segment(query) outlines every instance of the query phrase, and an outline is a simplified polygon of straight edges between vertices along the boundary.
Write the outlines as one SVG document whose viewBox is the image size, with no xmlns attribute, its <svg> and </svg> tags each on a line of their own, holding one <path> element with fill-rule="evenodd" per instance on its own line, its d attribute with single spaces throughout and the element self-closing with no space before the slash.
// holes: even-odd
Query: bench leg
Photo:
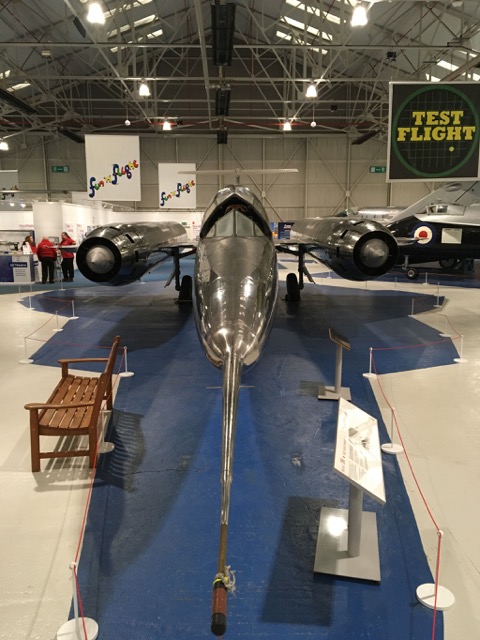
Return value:
<svg viewBox="0 0 480 640">
<path fill-rule="evenodd" d="M 95 464 L 97 452 L 97 444 L 98 440 L 97 431 L 97 425 L 90 428 L 88 437 L 89 441 L 89 468 L 94 468 Z"/>
<path fill-rule="evenodd" d="M 36 472 L 40 471 L 40 442 L 38 430 L 38 410 L 30 410 L 30 426 L 31 448 L 31 462 L 32 472 Z"/>
</svg>

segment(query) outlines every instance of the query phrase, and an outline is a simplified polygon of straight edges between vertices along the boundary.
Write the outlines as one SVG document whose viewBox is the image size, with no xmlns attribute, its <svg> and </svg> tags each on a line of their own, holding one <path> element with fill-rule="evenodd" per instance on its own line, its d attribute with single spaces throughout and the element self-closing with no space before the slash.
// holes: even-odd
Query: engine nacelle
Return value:
<svg viewBox="0 0 480 640">
<path fill-rule="evenodd" d="M 396 264 L 398 255 L 398 246 L 396 240 L 389 230 L 379 223 L 374 221 L 356 218 L 344 218 L 331 217 L 327 218 L 310 218 L 295 222 L 290 233 L 291 238 L 306 245 L 309 252 L 315 255 L 337 274 L 347 279 L 361 281 L 378 277 L 385 274 Z"/>
<path fill-rule="evenodd" d="M 174 248 L 181 244 L 188 244 L 187 233 L 181 224 L 174 222 L 144 222 L 133 224 L 113 224 L 97 228 L 91 231 L 79 247 L 76 254 L 76 262 L 81 273 L 88 279 L 94 282 L 115 285 L 131 283 L 173 254 Z"/>
</svg>

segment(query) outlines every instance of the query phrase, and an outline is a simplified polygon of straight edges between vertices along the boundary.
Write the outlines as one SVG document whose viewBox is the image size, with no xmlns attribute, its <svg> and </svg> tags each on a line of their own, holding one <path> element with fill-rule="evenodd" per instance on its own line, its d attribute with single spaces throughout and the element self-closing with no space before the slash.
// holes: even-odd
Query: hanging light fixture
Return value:
<svg viewBox="0 0 480 640">
<path fill-rule="evenodd" d="M 139 86 L 138 93 L 140 97 L 148 97 L 151 95 L 149 87 L 147 83 L 143 80 L 142 81 Z"/>
<path fill-rule="evenodd" d="M 351 22 L 351 26 L 364 26 L 368 23 L 367 8 L 363 2 L 359 2 L 354 8 L 352 15 Z"/>
<path fill-rule="evenodd" d="M 166 119 L 163 123 L 163 131 L 170 131 L 172 127 L 170 122 L 167 120 Z"/>
<path fill-rule="evenodd" d="M 2 138 L 1 140 L 0 138 L 0 150 L 5 151 L 9 150 L 9 146 L 7 142 Z"/>
<path fill-rule="evenodd" d="M 88 7 L 87 20 L 89 22 L 92 24 L 98 24 L 102 25 L 105 24 L 105 16 L 101 6 L 99 2 L 91 2 Z"/>
<path fill-rule="evenodd" d="M 305 93 L 305 97 L 308 98 L 316 98 L 317 96 L 317 89 L 316 85 L 312 81 L 308 86 Z"/>
<path fill-rule="evenodd" d="M 283 124 L 283 130 L 284 132 L 288 132 L 292 130 L 291 122 L 288 120 L 286 120 Z"/>
</svg>

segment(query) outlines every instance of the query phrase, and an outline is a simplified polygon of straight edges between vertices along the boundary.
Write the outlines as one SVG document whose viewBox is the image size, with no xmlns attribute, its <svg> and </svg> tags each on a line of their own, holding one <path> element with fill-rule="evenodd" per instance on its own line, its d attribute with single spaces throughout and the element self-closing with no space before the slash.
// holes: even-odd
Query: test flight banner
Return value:
<svg viewBox="0 0 480 640">
<path fill-rule="evenodd" d="M 140 145 L 138 136 L 104 135 L 87 135 L 85 137 L 86 168 L 87 174 L 87 191 L 89 199 L 103 201 L 141 201 L 140 161 Z"/>
<path fill-rule="evenodd" d="M 196 163 L 158 163 L 159 189 L 159 204 L 162 209 L 196 209 Z"/>
<path fill-rule="evenodd" d="M 478 83 L 390 83 L 390 106 L 387 181 L 421 181 L 471 180 L 480 178 L 479 164 L 480 112 L 480 87 Z"/>
</svg>

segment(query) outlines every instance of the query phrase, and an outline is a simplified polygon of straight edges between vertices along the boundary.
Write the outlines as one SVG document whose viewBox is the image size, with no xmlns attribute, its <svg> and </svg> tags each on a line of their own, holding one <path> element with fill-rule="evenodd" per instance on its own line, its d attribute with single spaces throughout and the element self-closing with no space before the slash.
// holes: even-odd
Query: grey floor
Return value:
<svg viewBox="0 0 480 640">
<path fill-rule="evenodd" d="M 45 400 L 58 379 L 58 368 L 19 363 L 45 343 L 66 320 L 28 309 L 19 302 L 26 294 L 14 289 L 10 294 L 0 295 L 0 400 L 3 417 L 0 433 L 1 514 L 0 527 L 0 638 L 20 640 L 52 640 L 69 615 L 72 587 L 70 564 L 75 558 L 90 482 L 90 474 L 86 462 L 80 459 L 42 463 L 43 472 L 31 474 L 28 417 L 23 407 L 26 402 Z M 443 534 L 440 561 L 440 583 L 455 596 L 455 605 L 444 614 L 446 640 L 480 638 L 480 549 L 478 542 L 480 515 L 478 492 L 480 481 L 480 290 L 442 287 L 440 293 L 447 298 L 443 307 L 415 317 L 442 332 L 447 327 L 451 335 L 462 335 L 462 362 L 430 369 L 382 375 L 370 381 L 387 425 L 391 424 L 391 405 L 395 413 L 406 449 L 419 486 Z M 434 573 L 438 546 L 437 532 L 421 498 L 405 456 L 401 454 L 399 459 L 429 562 Z M 407 282 L 399 278 L 399 283 L 372 283 L 356 285 L 335 279 L 335 285 L 410 290 L 417 293 L 436 292 L 438 286 Z"/>
</svg>

